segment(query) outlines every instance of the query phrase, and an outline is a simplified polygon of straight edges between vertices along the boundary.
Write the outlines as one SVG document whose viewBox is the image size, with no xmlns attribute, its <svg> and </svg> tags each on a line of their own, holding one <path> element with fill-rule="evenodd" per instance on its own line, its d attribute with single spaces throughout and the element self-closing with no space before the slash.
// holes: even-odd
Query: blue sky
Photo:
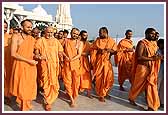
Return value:
<svg viewBox="0 0 168 115">
<path fill-rule="evenodd" d="M 76 27 L 80 29 L 81 30 L 87 30 L 89 34 L 89 38 L 92 39 L 98 36 L 98 31 L 100 27 L 105 26 L 109 29 L 109 35 L 115 38 L 118 34 L 118 37 L 124 37 L 125 31 L 128 29 L 132 29 L 134 34 L 134 37 L 143 36 L 144 36 L 144 32 L 146 28 L 150 27 L 154 27 L 160 33 L 160 37 L 164 35 L 164 5 L 162 4 L 98 4 L 94 3 L 96 4 L 71 4 L 71 15 L 74 27 Z M 42 6 L 47 12 L 47 13 L 52 15 L 54 20 L 56 13 L 57 4 L 42 4 Z M 37 4 L 27 4 L 23 5 L 22 3 L 22 5 L 24 9 L 29 11 L 37 7 Z"/>
</svg>

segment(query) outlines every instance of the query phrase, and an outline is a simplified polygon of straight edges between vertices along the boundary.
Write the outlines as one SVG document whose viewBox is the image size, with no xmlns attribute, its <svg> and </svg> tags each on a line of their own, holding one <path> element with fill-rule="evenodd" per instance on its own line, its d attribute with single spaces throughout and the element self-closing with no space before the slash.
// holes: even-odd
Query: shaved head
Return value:
<svg viewBox="0 0 168 115">
<path fill-rule="evenodd" d="M 32 32 L 32 36 L 36 38 L 37 37 L 39 36 L 40 30 L 36 27 L 34 28 L 33 28 Z"/>
<path fill-rule="evenodd" d="M 45 31 L 49 31 L 50 30 L 54 31 L 54 28 L 52 26 L 48 26 L 45 30 Z"/>
<path fill-rule="evenodd" d="M 45 36 L 47 39 L 50 38 L 54 38 L 54 28 L 50 26 L 48 26 L 45 30 Z"/>
</svg>

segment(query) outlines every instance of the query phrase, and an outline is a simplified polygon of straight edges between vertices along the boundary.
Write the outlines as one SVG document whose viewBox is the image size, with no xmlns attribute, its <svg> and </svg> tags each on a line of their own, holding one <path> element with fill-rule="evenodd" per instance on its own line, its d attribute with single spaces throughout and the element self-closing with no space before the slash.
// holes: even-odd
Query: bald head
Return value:
<svg viewBox="0 0 168 115">
<path fill-rule="evenodd" d="M 39 30 L 36 26 L 35 29 L 34 27 L 32 31 L 39 31 Z"/>
<path fill-rule="evenodd" d="M 49 27 L 46 27 L 45 31 L 51 30 L 54 31 L 53 27 L 51 26 L 47 26 Z"/>
<path fill-rule="evenodd" d="M 22 28 L 22 32 L 27 35 L 31 35 L 32 33 L 32 24 L 31 20 L 25 19 L 27 20 L 23 20 L 21 23 Z"/>
<path fill-rule="evenodd" d="M 50 26 L 46 28 L 45 31 L 45 38 L 49 39 L 50 38 L 54 38 L 54 31 L 53 27 Z"/>
<path fill-rule="evenodd" d="M 32 36 L 35 38 L 39 37 L 40 30 L 36 27 L 34 28 L 33 28 L 32 32 Z"/>
</svg>

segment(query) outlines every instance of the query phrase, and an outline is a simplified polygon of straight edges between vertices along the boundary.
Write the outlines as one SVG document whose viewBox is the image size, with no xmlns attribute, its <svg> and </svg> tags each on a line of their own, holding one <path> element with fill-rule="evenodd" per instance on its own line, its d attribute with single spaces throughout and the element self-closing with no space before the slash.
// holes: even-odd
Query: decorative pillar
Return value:
<svg viewBox="0 0 168 115">
<path fill-rule="evenodd" d="M 5 9 L 4 11 L 5 15 L 5 19 L 8 24 L 7 32 L 9 33 L 10 26 L 10 22 L 12 19 L 14 15 L 13 14 L 15 10 L 11 9 Z"/>
<path fill-rule="evenodd" d="M 70 4 L 64 4 L 66 3 L 62 4 L 58 4 L 57 11 L 56 10 L 57 13 L 55 19 L 55 25 L 57 25 L 58 32 L 60 30 L 62 30 L 66 29 L 70 32 L 72 28 L 72 19 L 70 13 Z"/>
</svg>

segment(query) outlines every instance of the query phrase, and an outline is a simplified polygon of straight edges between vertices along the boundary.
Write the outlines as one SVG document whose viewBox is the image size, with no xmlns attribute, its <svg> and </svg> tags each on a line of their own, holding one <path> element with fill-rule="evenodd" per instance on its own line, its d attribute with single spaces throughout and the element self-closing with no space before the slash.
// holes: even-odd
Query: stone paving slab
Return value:
<svg viewBox="0 0 168 115">
<path fill-rule="evenodd" d="M 112 97 L 108 99 L 106 99 L 106 102 L 101 102 L 98 100 L 96 95 L 93 95 L 93 99 L 91 99 L 83 95 L 79 95 L 78 100 L 77 98 L 77 103 L 76 107 L 72 108 L 69 105 L 69 100 L 67 98 L 60 96 L 56 100 L 52 106 L 52 111 L 139 111 L 143 109 L 139 107 L 135 107 L 131 105 L 126 101 L 121 100 L 114 97 Z M 45 111 L 42 104 L 38 103 L 35 101 L 33 101 L 33 107 L 32 111 Z M 13 103 L 12 106 L 4 105 L 5 111 L 18 111 L 19 109 L 15 103 Z"/>
<path fill-rule="evenodd" d="M 144 110 L 147 108 L 145 103 L 143 94 L 142 94 L 138 97 L 136 101 L 138 105 L 139 106 L 136 106 L 130 105 L 127 99 L 128 97 L 128 93 L 130 86 L 128 79 L 124 84 L 124 89 L 125 87 L 126 91 L 122 91 L 118 90 L 119 88 L 119 86 L 117 80 L 117 76 L 118 72 L 117 71 L 117 67 L 113 67 L 114 73 L 115 81 L 114 85 L 109 94 L 109 96 L 106 100 L 106 102 L 100 102 L 97 97 L 94 90 L 93 92 L 92 90 L 93 99 L 91 99 L 85 96 L 86 94 L 86 92 L 84 92 L 84 94 L 78 96 L 77 101 L 77 106 L 73 108 L 70 107 L 69 104 L 70 101 L 63 90 L 60 90 L 59 96 L 53 104 L 52 107 L 52 112 L 93 112 L 134 112 L 148 112 Z M 30 111 L 33 112 L 45 112 L 43 105 L 38 101 L 42 100 L 42 96 L 40 95 L 37 96 L 37 101 L 33 101 L 32 103 L 33 105 L 33 109 Z M 4 111 L 6 112 L 19 111 L 19 109 L 16 103 L 12 103 L 12 106 L 4 105 Z M 159 111 L 163 112 L 163 108 L 160 108 Z M 63 86 L 61 86 L 62 88 L 60 89 L 63 89 Z"/>
</svg>

